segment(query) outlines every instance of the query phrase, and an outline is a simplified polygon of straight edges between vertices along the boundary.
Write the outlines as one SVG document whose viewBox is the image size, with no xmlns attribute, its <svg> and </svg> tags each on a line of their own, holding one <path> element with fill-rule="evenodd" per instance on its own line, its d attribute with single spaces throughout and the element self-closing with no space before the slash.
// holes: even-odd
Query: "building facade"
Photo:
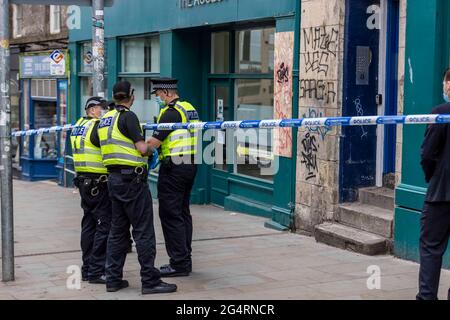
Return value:
<svg viewBox="0 0 450 320">
<path fill-rule="evenodd" d="M 67 18 L 66 7 L 54 5 L 50 6 L 38 5 L 11 5 L 11 58 L 12 66 L 11 73 L 12 93 L 12 128 L 25 130 L 66 124 L 66 115 L 68 91 L 68 76 L 69 72 L 67 45 L 68 47 L 68 30 L 65 22 Z M 49 134 L 32 137 L 28 136 L 20 138 L 15 160 L 16 165 L 20 165 L 22 177 L 28 180 L 50 179 L 57 177 L 57 159 L 64 154 L 64 135 Z"/>
<path fill-rule="evenodd" d="M 113 7 L 105 9 L 105 27 L 107 55 L 107 91 L 110 99 L 112 84 L 121 79 L 129 80 L 136 91 L 135 110 L 142 122 L 154 122 L 159 110 L 150 93 L 150 78 L 164 76 L 179 78 L 181 96 L 196 106 L 203 121 L 221 121 L 415 114 L 426 113 L 439 102 L 441 70 L 448 64 L 447 23 L 441 13 L 450 10 L 445 1 L 433 0 L 431 7 L 423 1 L 391 0 L 262 0 L 182 1 L 133 1 L 116 0 Z M 203 154 L 214 147 L 217 163 L 202 163 L 192 196 L 193 203 L 211 203 L 231 210 L 268 217 L 267 226 L 315 235 L 318 241 L 369 254 L 393 252 L 400 257 L 417 260 L 418 223 L 425 188 L 418 160 L 424 126 L 407 127 L 387 125 L 381 126 L 330 127 L 323 126 L 295 129 L 259 130 L 256 141 L 246 130 L 206 131 L 203 137 Z M 82 106 L 92 90 L 91 10 L 82 9 L 80 29 L 70 31 L 71 95 L 67 121 L 74 123 L 82 113 Z M 423 57 L 434 59 L 431 70 L 414 72 Z M 420 30 L 421 12 L 426 12 L 427 30 Z M 157 172 L 150 177 L 154 196 Z M 430 45 L 420 44 L 425 37 Z"/>
</svg>

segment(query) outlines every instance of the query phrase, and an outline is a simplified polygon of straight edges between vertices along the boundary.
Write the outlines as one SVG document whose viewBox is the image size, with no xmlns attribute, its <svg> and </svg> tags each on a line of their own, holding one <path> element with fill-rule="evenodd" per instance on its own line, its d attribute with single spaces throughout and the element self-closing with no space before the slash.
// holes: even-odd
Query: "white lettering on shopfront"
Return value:
<svg viewBox="0 0 450 320">
<path fill-rule="evenodd" d="M 179 0 L 180 8 L 183 9 L 187 9 L 199 6 L 210 4 L 220 3 L 227 0 Z"/>
</svg>

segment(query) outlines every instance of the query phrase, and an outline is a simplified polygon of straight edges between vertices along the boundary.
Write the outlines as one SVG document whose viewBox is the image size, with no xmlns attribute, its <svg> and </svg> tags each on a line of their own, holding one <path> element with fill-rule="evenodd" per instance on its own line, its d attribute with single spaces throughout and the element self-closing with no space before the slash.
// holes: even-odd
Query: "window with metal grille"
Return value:
<svg viewBox="0 0 450 320">
<path fill-rule="evenodd" d="M 34 97 L 56 99 L 56 80 L 46 79 L 33 79 L 31 82 L 31 96 Z"/>
</svg>

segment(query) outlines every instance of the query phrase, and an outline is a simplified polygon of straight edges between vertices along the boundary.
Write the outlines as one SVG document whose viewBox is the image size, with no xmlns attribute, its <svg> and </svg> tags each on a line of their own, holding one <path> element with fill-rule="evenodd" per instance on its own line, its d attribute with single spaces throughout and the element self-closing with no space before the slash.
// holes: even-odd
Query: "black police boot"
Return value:
<svg viewBox="0 0 450 320">
<path fill-rule="evenodd" d="M 152 287 L 144 288 L 143 286 L 142 290 L 142 294 L 144 295 L 149 294 L 159 294 L 176 292 L 177 290 L 177 285 L 173 284 L 169 284 L 162 281 L 157 285 Z"/>
<path fill-rule="evenodd" d="M 171 267 L 170 264 L 168 264 L 160 267 L 160 271 L 161 277 L 182 277 L 189 276 L 190 272 L 188 271 L 183 271 L 177 270 Z"/>
<path fill-rule="evenodd" d="M 92 284 L 106 284 L 106 277 L 107 276 L 103 275 L 101 277 L 89 279 L 89 283 Z"/>
<path fill-rule="evenodd" d="M 126 280 L 122 280 L 120 284 L 116 286 L 110 286 L 106 285 L 106 291 L 109 292 L 116 292 L 120 290 L 128 287 L 129 285 L 128 281 Z"/>
</svg>

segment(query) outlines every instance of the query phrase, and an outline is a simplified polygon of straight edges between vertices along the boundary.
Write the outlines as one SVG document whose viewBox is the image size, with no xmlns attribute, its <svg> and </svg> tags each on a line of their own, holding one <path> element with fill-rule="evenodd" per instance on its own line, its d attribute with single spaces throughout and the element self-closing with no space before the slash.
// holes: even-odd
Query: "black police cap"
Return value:
<svg viewBox="0 0 450 320">
<path fill-rule="evenodd" d="M 116 83 L 113 88 L 113 96 L 121 96 L 126 98 L 130 97 L 131 93 L 131 83 L 127 81 L 121 81 L 117 83 Z"/>
<path fill-rule="evenodd" d="M 107 101 L 104 99 L 100 97 L 92 97 L 88 99 L 85 105 L 85 110 L 86 110 L 92 107 L 97 106 L 101 106 L 102 108 L 106 108 L 107 106 Z"/>
</svg>

